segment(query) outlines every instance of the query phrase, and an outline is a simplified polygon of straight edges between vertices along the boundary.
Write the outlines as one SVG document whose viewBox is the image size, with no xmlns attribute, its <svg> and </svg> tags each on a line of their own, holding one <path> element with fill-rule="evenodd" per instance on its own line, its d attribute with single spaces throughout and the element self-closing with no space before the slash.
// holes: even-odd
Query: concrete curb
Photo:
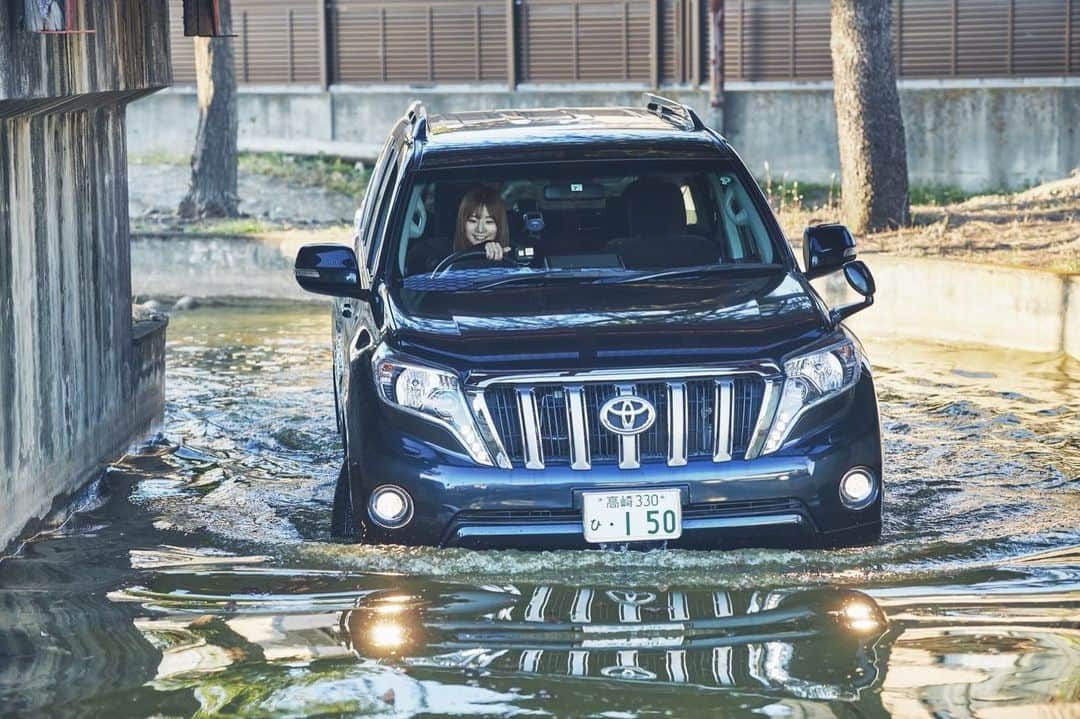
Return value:
<svg viewBox="0 0 1080 719">
<path fill-rule="evenodd" d="M 318 302 L 326 299 L 301 290 L 293 278 L 292 266 L 302 241 L 290 242 L 276 239 L 241 236 L 158 236 L 133 233 L 131 239 L 132 279 L 132 295 L 139 299 L 188 296 L 204 299 L 254 298 Z"/>
<path fill-rule="evenodd" d="M 1080 360 L 1080 275 L 1060 275 L 1043 271 L 975 264 L 943 259 L 903 257 L 865 253 L 861 256 L 873 270 L 878 288 L 874 307 L 850 319 L 853 328 L 868 335 L 892 334 L 948 342 L 975 343 L 1036 352 L 1064 352 Z M 254 298 L 318 302 L 326 299 L 301 291 L 292 277 L 292 263 L 302 242 L 249 237 L 163 237 L 132 235 L 132 292 L 138 297 Z M 813 282 L 830 306 L 856 300 L 840 272 Z"/>
<path fill-rule="evenodd" d="M 955 260 L 891 256 L 866 253 L 861 256 L 871 268 L 878 287 L 873 308 L 852 317 L 849 322 L 856 331 L 871 334 L 891 334 L 951 342 L 984 344 L 1035 352 L 1064 352 L 1080 360 L 1080 275 L 1061 275 L 1044 271 L 967 263 Z M 840 272 L 813 282 L 830 306 L 857 299 Z"/>
</svg>

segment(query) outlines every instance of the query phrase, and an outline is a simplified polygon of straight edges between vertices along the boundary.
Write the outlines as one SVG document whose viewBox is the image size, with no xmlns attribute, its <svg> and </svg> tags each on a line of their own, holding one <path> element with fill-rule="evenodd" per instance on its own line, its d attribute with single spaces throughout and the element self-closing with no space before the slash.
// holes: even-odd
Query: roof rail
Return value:
<svg viewBox="0 0 1080 719">
<path fill-rule="evenodd" d="M 697 114 L 688 106 L 670 99 L 651 93 L 644 93 L 647 110 L 664 120 L 673 121 L 684 130 L 693 131 L 700 131 L 705 129 L 705 125 Z"/>
<path fill-rule="evenodd" d="M 406 114 L 406 116 L 412 128 L 412 139 L 415 141 L 426 141 L 428 133 L 428 117 L 426 107 L 422 101 L 416 100 L 410 106 Z"/>
</svg>

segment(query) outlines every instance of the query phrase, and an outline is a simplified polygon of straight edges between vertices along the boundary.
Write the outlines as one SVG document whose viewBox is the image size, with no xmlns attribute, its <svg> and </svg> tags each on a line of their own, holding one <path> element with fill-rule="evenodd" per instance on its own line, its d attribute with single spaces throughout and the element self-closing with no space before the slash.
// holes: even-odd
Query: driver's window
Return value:
<svg viewBox="0 0 1080 719">
<path fill-rule="evenodd" d="M 377 212 L 370 234 L 368 257 L 367 263 L 369 270 L 373 268 L 375 258 L 381 245 L 387 219 L 396 191 L 398 172 L 398 163 L 396 162 L 390 167 L 386 181 L 382 188 L 378 199 Z"/>
<path fill-rule="evenodd" d="M 391 162 L 391 158 L 396 154 L 393 149 L 394 139 L 392 135 L 384 145 L 370 177 L 361 205 L 360 214 L 357 230 L 358 242 L 362 247 L 357 249 L 366 249 L 370 239 L 370 234 L 369 230 L 372 216 L 382 187 L 386 169 Z"/>
<path fill-rule="evenodd" d="M 407 264 L 409 253 L 415 249 L 425 236 L 429 224 L 430 212 L 426 203 L 429 186 L 417 184 L 413 189 L 407 207 L 407 213 L 398 246 L 397 264 L 399 273 L 403 276 L 409 274 Z"/>
</svg>

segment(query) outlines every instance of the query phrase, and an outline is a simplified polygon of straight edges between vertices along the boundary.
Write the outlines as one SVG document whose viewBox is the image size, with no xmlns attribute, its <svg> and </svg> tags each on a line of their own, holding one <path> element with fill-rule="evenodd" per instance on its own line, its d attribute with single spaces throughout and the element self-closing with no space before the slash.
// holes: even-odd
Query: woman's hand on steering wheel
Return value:
<svg viewBox="0 0 1080 719">
<path fill-rule="evenodd" d="M 497 241 L 489 241 L 484 243 L 483 248 L 487 259 L 493 261 L 501 261 L 505 258 L 510 259 L 510 248 L 499 245 Z"/>
<path fill-rule="evenodd" d="M 466 259 L 483 257 L 491 261 L 512 262 L 512 256 L 509 248 L 505 248 L 492 241 L 481 246 L 453 252 L 442 260 L 431 272 L 431 276 L 434 277 L 446 271 L 457 262 Z M 498 249 L 498 259 L 493 258 Z"/>
</svg>

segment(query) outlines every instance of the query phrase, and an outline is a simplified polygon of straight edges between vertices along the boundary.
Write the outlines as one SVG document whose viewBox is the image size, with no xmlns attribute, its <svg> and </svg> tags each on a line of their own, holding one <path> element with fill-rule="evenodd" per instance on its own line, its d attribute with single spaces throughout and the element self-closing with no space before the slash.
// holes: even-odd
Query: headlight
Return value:
<svg viewBox="0 0 1080 719">
<path fill-rule="evenodd" d="M 399 356 L 384 344 L 375 351 L 373 358 L 373 373 L 378 393 L 382 400 L 399 409 L 416 415 L 448 430 L 468 452 L 472 459 L 480 464 L 490 466 L 495 464 L 489 450 L 489 443 L 482 434 L 469 407 L 457 376 L 447 371 L 422 364 Z"/>
<path fill-rule="evenodd" d="M 772 426 L 761 454 L 768 454 L 779 449 L 800 417 L 810 408 L 854 386 L 859 379 L 861 366 L 859 351 L 850 339 L 844 340 L 823 350 L 793 358 L 785 362 L 785 381 Z"/>
</svg>

